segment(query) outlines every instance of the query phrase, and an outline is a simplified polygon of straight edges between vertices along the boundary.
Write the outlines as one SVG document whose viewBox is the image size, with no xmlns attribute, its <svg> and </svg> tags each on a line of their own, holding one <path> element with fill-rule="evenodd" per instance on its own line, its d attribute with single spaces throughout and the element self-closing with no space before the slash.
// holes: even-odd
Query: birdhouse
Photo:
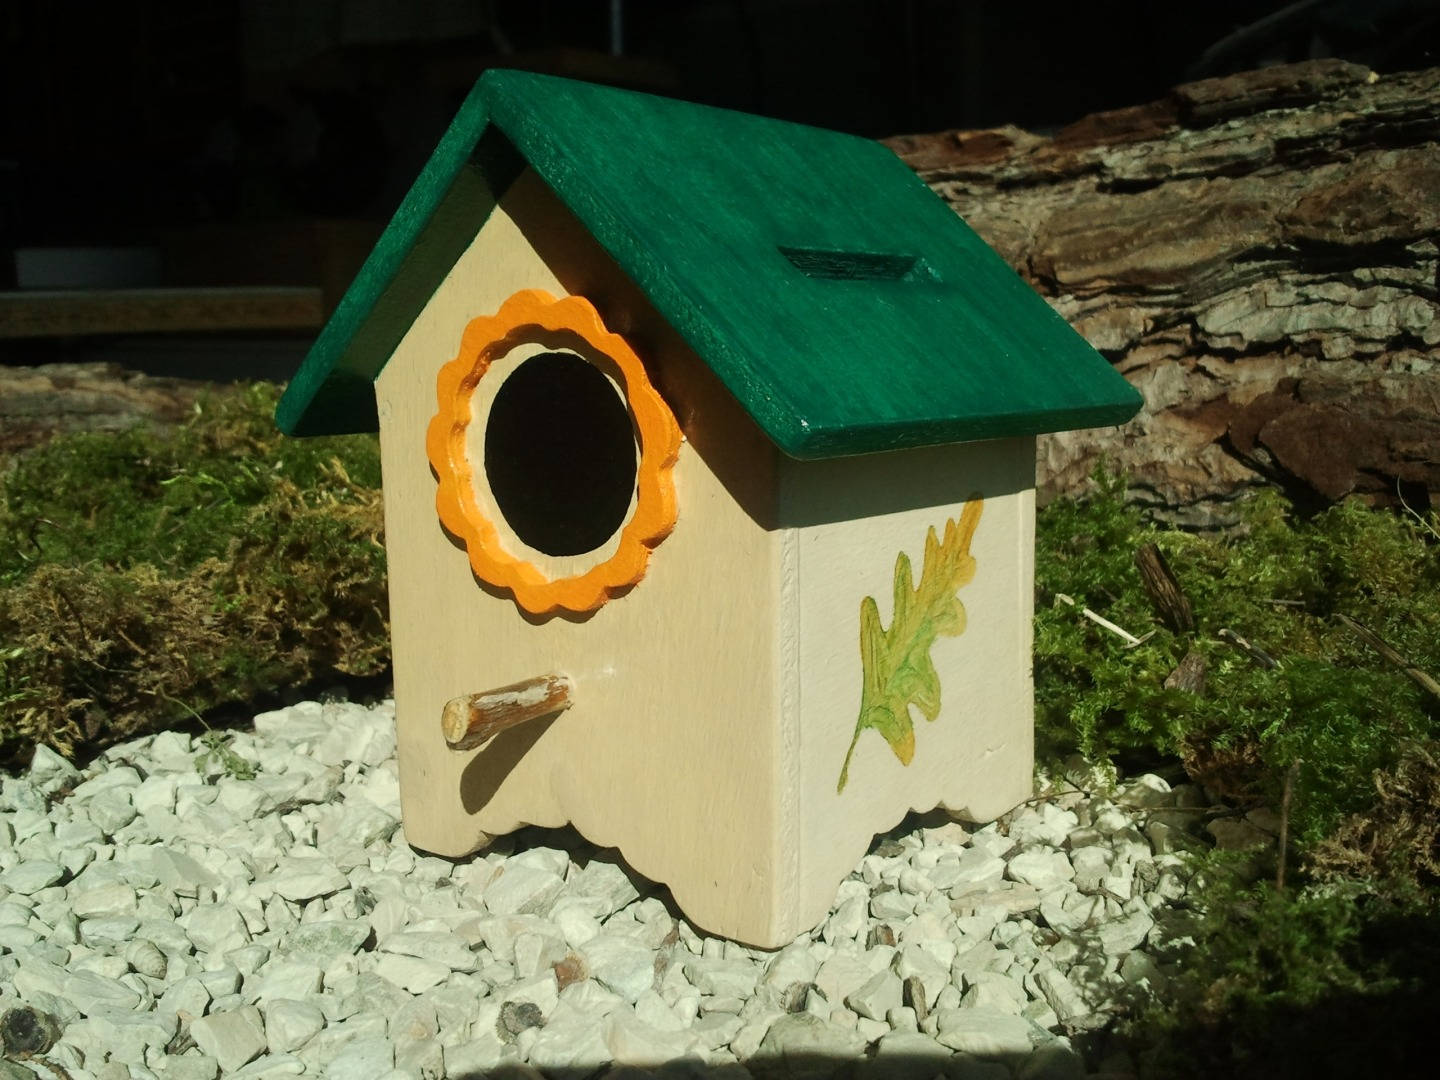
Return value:
<svg viewBox="0 0 1440 1080">
<path fill-rule="evenodd" d="M 988 821 L 1031 794 L 1033 756 L 1031 655 L 1035 434 L 1125 421 L 1138 409 L 1139 396 L 894 155 L 873 141 L 759 117 L 527 73 L 493 70 L 482 77 L 290 385 L 277 413 L 291 435 L 380 431 L 401 793 L 407 840 L 433 853 L 460 857 L 523 825 L 573 826 L 665 885 L 697 926 L 752 944 L 774 947 L 815 924 L 874 837 L 917 809 Z"/>
</svg>

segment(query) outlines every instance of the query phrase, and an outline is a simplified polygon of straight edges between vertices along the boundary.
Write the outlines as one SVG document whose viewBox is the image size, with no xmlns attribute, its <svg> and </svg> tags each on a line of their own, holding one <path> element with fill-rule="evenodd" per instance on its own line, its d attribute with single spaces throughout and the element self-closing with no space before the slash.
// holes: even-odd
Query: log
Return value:
<svg viewBox="0 0 1440 1080">
<path fill-rule="evenodd" d="M 151 376 L 125 370 L 115 363 L 58 363 L 32 367 L 0 365 L 0 455 L 39 445 L 54 435 L 83 431 L 98 432 L 119 431 L 138 426 L 165 427 L 177 425 L 192 415 L 195 403 L 208 386 L 203 381 Z"/>
<path fill-rule="evenodd" d="M 1100 455 L 1130 478 L 1130 495 L 1160 520 L 1213 529 L 1238 523 L 1237 496 L 1273 484 L 1310 509 L 1355 493 L 1375 504 L 1440 504 L 1440 311 L 1434 290 L 1440 259 L 1440 68 L 1382 75 L 1340 60 L 1313 60 L 1181 85 L 1158 101 L 1085 117 L 1048 138 L 1010 127 L 901 136 L 885 141 L 1145 395 L 1145 409 L 1129 425 L 1040 437 L 1038 498 L 1085 493 Z"/>
<path fill-rule="evenodd" d="M 446 743 L 452 750 L 467 750 L 475 748 L 506 729 L 563 711 L 571 705 L 573 688 L 571 680 L 563 674 L 548 674 L 490 690 L 451 699 L 442 709 L 441 726 Z"/>
<path fill-rule="evenodd" d="M 1164 623 L 1175 633 L 1192 632 L 1196 627 L 1190 603 L 1170 569 L 1163 555 L 1155 544 L 1147 543 L 1136 550 L 1135 561 L 1141 575 L 1142 585 Z"/>
</svg>

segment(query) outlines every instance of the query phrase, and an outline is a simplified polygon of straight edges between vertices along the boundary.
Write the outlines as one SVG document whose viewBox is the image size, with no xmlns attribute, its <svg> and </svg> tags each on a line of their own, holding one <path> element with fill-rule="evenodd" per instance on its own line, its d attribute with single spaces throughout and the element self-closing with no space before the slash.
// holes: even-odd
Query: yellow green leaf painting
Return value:
<svg viewBox="0 0 1440 1080">
<path fill-rule="evenodd" d="M 941 705 L 941 684 L 929 653 L 938 636 L 959 636 L 966 628 L 966 611 L 956 592 L 973 579 L 977 565 L 969 549 L 981 516 L 983 501 L 977 494 L 965 506 L 958 521 L 946 520 L 943 540 L 938 539 L 933 525 L 927 532 L 919 586 L 912 585 L 911 561 L 903 551 L 897 555 L 894 574 L 894 604 L 890 629 L 883 629 L 874 597 L 863 597 L 860 612 L 860 647 L 863 670 L 862 700 L 854 734 L 840 774 L 836 793 L 844 791 L 855 747 L 864 731 L 871 728 L 884 738 L 903 765 L 911 763 L 916 743 L 909 708 L 913 704 L 929 722 L 938 716 Z"/>
</svg>

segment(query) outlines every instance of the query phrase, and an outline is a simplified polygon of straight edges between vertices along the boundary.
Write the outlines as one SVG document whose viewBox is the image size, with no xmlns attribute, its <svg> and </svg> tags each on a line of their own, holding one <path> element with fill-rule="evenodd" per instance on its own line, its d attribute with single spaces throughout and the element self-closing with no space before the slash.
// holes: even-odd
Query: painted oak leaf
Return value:
<svg viewBox="0 0 1440 1080">
<path fill-rule="evenodd" d="M 864 731 L 872 728 L 884 738 L 904 766 L 913 760 L 915 740 L 909 706 L 914 705 L 929 722 L 938 716 L 941 705 L 941 684 L 929 653 L 938 636 L 958 636 L 966 627 L 966 611 L 956 592 L 974 578 L 976 563 L 969 549 L 982 512 L 983 501 L 977 494 L 968 501 L 958 520 L 946 521 L 943 541 L 938 539 L 933 525 L 927 532 L 919 586 L 912 585 L 911 561 L 903 551 L 897 556 L 894 575 L 894 606 L 889 630 L 882 627 L 876 600 L 869 595 L 862 599 L 860 614 L 860 645 L 863 673 L 862 699 L 854 733 L 837 785 L 837 793 L 844 790 L 855 747 Z"/>
</svg>

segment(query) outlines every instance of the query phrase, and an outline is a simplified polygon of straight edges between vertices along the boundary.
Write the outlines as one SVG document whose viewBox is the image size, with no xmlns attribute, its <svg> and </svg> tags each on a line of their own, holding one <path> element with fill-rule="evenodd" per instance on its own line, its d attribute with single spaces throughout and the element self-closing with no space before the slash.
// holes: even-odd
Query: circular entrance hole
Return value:
<svg viewBox="0 0 1440 1080">
<path fill-rule="evenodd" d="M 580 555 L 604 545 L 624 523 L 635 490 L 637 471 L 636 441 L 630 414 L 609 379 L 596 367 L 574 353 L 548 351 L 525 360 L 506 379 L 493 400 L 484 437 L 484 469 L 496 504 L 516 536 L 530 547 L 553 556 Z"/>
</svg>

